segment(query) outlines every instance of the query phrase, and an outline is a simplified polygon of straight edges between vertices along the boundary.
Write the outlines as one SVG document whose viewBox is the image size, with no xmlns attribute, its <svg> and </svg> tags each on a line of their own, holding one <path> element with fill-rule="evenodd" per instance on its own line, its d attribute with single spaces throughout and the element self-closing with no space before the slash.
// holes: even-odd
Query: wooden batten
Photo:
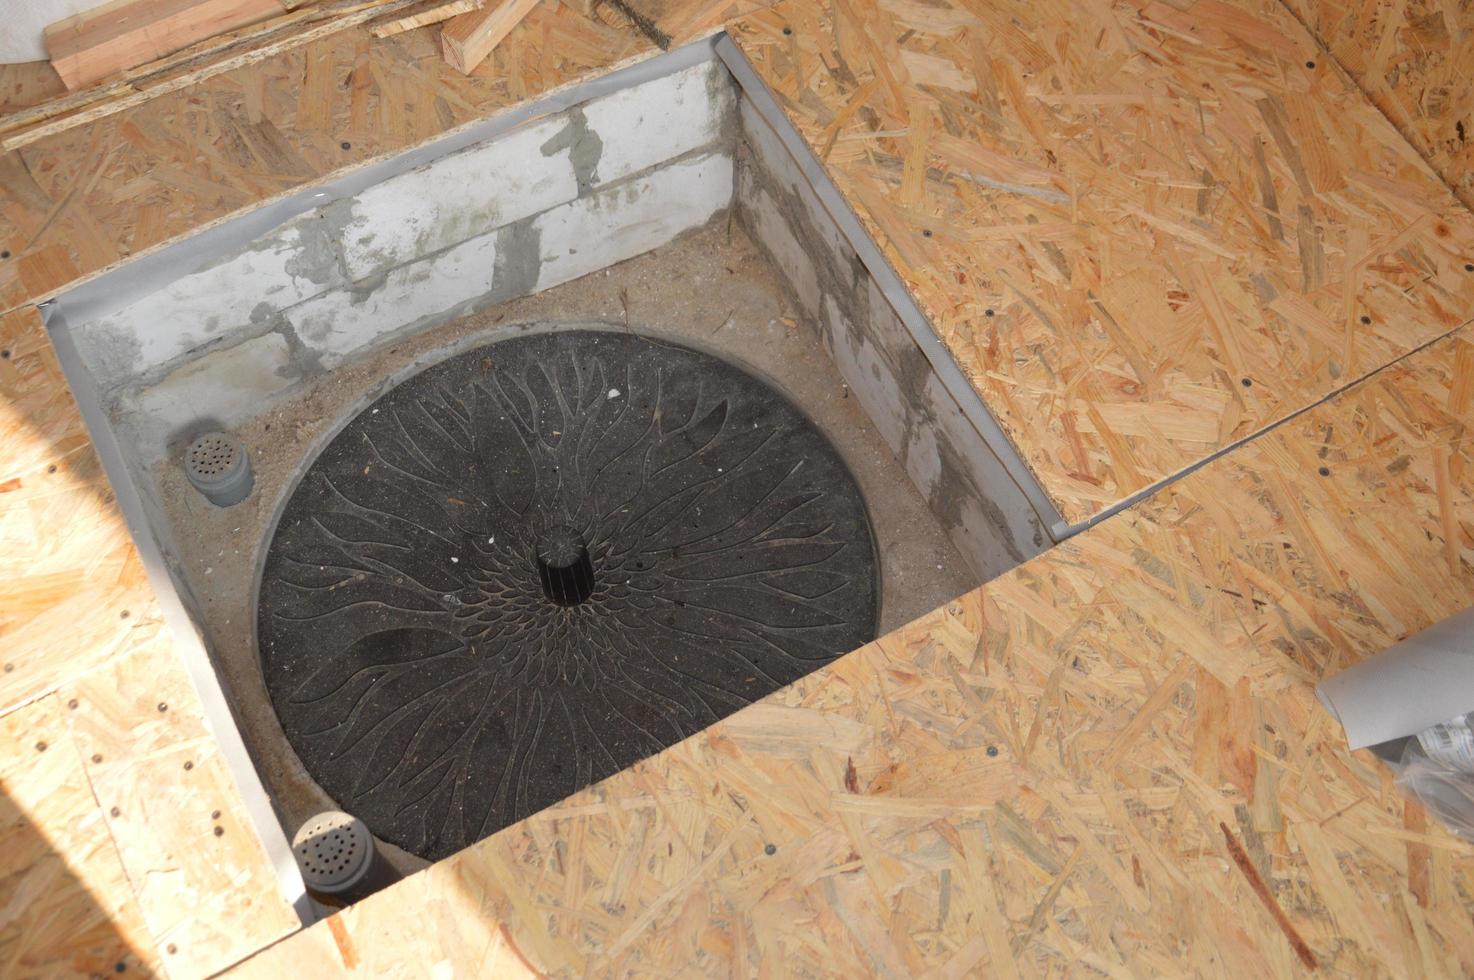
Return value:
<svg viewBox="0 0 1474 980">
<path fill-rule="evenodd" d="M 370 22 L 368 26 L 372 35 L 380 39 L 397 35 L 406 31 L 437 23 L 482 9 L 487 0 L 425 0 L 427 1 L 399 14 Z"/>
<path fill-rule="evenodd" d="M 165 56 L 204 39 L 284 13 L 281 0 L 116 0 L 103 6 L 61 20 L 45 28 L 45 42 L 53 66 L 69 90 L 78 89 L 115 74 Z"/>
<path fill-rule="evenodd" d="M 457 17 L 449 22 L 442 32 L 442 44 L 445 60 L 459 71 L 468 74 L 474 70 L 508 34 L 536 5 L 539 0 L 502 0 L 496 5 Z"/>
</svg>

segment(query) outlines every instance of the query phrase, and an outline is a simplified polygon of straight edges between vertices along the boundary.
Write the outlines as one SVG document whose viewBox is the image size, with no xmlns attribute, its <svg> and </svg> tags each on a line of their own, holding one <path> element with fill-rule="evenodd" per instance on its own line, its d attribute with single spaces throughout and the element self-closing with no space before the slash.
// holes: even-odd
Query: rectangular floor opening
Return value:
<svg viewBox="0 0 1474 980">
<path fill-rule="evenodd" d="M 255 814 L 263 837 L 278 842 L 323 808 L 356 809 L 355 800 L 327 792 L 301 749 L 314 734 L 286 736 L 261 648 L 256 606 L 270 541 L 308 467 L 358 415 L 405 380 L 486 344 L 579 328 L 608 338 L 712 356 L 769 385 L 824 437 L 857 485 L 872 528 L 879 594 L 872 635 L 882 635 L 1047 548 L 1055 519 L 974 394 L 946 360 L 857 223 L 834 205 L 775 114 L 771 97 L 718 56 L 721 41 L 668 54 L 585 93 L 569 92 L 520 119 L 499 122 L 282 205 L 268 217 L 251 215 L 59 297 L 47 321 L 143 554 L 156 556 L 155 585 L 181 612 L 176 629 L 202 638 L 208 674 L 223 695 L 214 725 L 238 731 L 253 767 L 236 778 L 264 785 L 272 810 Z M 644 752 L 625 746 L 549 778 L 520 768 L 498 788 L 474 791 L 454 760 L 472 755 L 485 712 L 463 718 L 417 688 L 377 722 L 370 716 L 389 685 L 415 683 L 392 665 L 420 639 L 396 633 L 344 677 L 301 688 L 324 703 L 322 724 L 343 729 L 348 753 L 368 738 L 376 747 L 354 762 L 378 780 L 364 794 L 397 780 L 407 809 L 391 859 L 408 870 L 497 828 L 454 816 L 519 788 L 507 780 L 554 779 L 526 801 L 574 790 Z M 238 440 L 250 461 L 254 487 L 243 503 L 218 508 L 191 486 L 180 463 L 192 440 L 214 430 Z M 843 574 L 796 557 L 778 581 L 804 612 L 780 626 L 798 649 L 832 625 L 812 617 Z M 377 551 L 337 578 L 325 559 L 317 583 L 298 577 L 291 589 L 354 590 L 360 578 L 396 565 Z M 693 718 L 713 720 L 774 686 L 693 695 Z M 658 408 L 648 425 L 704 452 L 697 415 L 674 425 Z M 752 569 L 691 562 L 671 549 L 712 590 Z M 776 549 L 827 528 L 774 518 Z M 453 444 L 462 417 L 453 398 L 443 418 L 425 423 Z M 644 456 L 643 483 L 694 478 L 652 463 Z M 684 508 L 714 507 L 723 494 L 692 489 Z M 376 544 L 429 555 L 435 546 L 399 538 Z M 498 723 L 513 730 L 538 715 L 516 709 Z M 629 710 L 613 704 L 606 715 L 644 732 Z M 766 486 L 741 519 L 748 522 L 777 490 Z M 598 557 L 600 542 L 584 520 L 581 546 Z M 479 650 L 469 639 L 463 652 L 427 651 L 436 663 Z M 612 383 L 600 397 L 610 405 L 633 394 Z M 544 448 L 563 434 L 532 419 Z M 499 818 L 526 816 L 526 806 L 496 804 Z M 395 605 L 379 595 L 363 600 L 381 616 Z M 703 643 L 722 645 L 712 612 Z M 496 547 L 493 534 L 456 575 Z M 764 623 L 746 632 L 777 648 Z M 431 828 L 460 818 L 456 834 Z M 795 497 L 785 516 L 811 506 Z"/>
</svg>

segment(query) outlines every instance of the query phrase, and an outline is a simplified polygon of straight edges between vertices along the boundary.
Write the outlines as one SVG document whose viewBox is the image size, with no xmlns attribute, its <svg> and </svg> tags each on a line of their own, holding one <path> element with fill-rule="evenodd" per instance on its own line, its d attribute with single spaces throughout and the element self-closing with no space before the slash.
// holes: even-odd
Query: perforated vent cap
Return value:
<svg viewBox="0 0 1474 980">
<path fill-rule="evenodd" d="M 196 438 L 187 448 L 184 455 L 184 470 L 191 484 L 217 506 L 228 506 L 243 500 L 250 492 L 253 480 L 245 448 L 238 439 L 228 433 L 208 432 Z"/>
<path fill-rule="evenodd" d="M 239 445 L 227 435 L 219 433 L 210 433 L 197 438 L 187 450 L 187 464 L 193 476 L 206 482 L 214 482 L 237 466 L 240 454 Z"/>
<path fill-rule="evenodd" d="M 353 888 L 366 873 L 372 861 L 373 842 L 365 824 L 349 814 L 339 811 L 326 811 L 311 819 L 298 830 L 293 842 L 293 849 L 305 882 L 309 888 L 326 893 L 340 893 Z"/>
</svg>

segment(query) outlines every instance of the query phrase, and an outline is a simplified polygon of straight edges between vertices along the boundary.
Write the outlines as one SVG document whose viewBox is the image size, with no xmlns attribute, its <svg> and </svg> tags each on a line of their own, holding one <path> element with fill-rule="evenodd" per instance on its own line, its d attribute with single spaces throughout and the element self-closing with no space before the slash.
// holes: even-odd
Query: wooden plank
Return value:
<svg viewBox="0 0 1474 980">
<path fill-rule="evenodd" d="M 427 0 L 420 4 L 401 13 L 371 21 L 368 26 L 373 36 L 380 39 L 397 35 L 406 31 L 441 22 L 457 16 L 481 9 L 487 0 Z"/>
<path fill-rule="evenodd" d="M 442 30 L 441 38 L 445 60 L 453 67 L 469 75 L 537 4 L 539 0 L 501 0 L 489 8 L 461 15 L 448 23 Z"/>
<path fill-rule="evenodd" d="M 1289 6 L 1303 20 L 1369 97 L 1450 186 L 1463 203 L 1474 209 L 1474 3 L 1430 0 L 1287 0 Z"/>
<path fill-rule="evenodd" d="M 44 36 L 50 61 L 68 89 L 78 89 L 125 70 L 150 62 L 220 33 L 243 27 L 281 14 L 284 10 L 279 0 L 116 0 L 66 18 L 45 27 Z"/>
<path fill-rule="evenodd" d="M 1327 976 L 1468 976 L 1474 969 L 1474 925 L 1460 896 L 1474 888 L 1474 848 L 1412 810 L 1371 755 L 1347 752 L 1341 729 L 1314 698 L 1314 680 L 1468 605 L 1474 586 L 1474 407 L 1456 395 L 1474 381 L 1474 327 L 1470 325 L 1047 553 L 652 758 L 510 828 L 247 961 L 237 976 L 278 976 L 302 962 L 366 977 L 442 963 L 446 973 L 477 973 L 479 949 L 505 940 L 545 974 L 872 975 L 885 965 L 904 975 L 1066 974 L 1292 976 L 1313 960 Z M 1137 600 L 1153 592 L 1250 667 L 1229 690 L 1183 651 L 1178 621 Z M 1408 841 L 1436 856 L 1418 868 L 1422 901 L 1409 895 Z M 1444 561 L 1445 505 L 1455 515 L 1457 567 Z M 1441 500 L 1436 467 L 1443 456 L 1453 477 Z M 421 910 L 408 937 L 404 909 Z"/>
<path fill-rule="evenodd" d="M 0 66 L 0 116 L 24 109 L 54 98 L 64 93 L 65 87 L 48 62 L 40 61 Z"/>
<path fill-rule="evenodd" d="M 1276 0 L 1077 5 L 1066 0 L 952 0 L 920 6 L 907 0 L 787 0 L 728 29 L 815 152 L 823 151 L 836 184 L 914 293 L 925 314 L 1068 521 L 1081 522 L 1463 324 L 1474 307 L 1474 219 L 1356 87 L 1324 63 L 1318 44 Z"/>
</svg>

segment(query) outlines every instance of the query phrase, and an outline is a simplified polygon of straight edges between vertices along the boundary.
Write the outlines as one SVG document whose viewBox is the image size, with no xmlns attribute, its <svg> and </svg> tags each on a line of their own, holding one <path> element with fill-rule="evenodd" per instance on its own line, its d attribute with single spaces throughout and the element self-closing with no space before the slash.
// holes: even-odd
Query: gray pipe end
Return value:
<svg viewBox="0 0 1474 980">
<path fill-rule="evenodd" d="M 365 877 L 373 861 L 374 844 L 366 825 L 359 819 L 340 811 L 325 811 L 305 823 L 295 835 L 292 846 L 305 883 L 310 890 L 330 895 L 338 895 L 353 892 Z"/>
<path fill-rule="evenodd" d="M 236 436 L 221 432 L 208 432 L 197 437 L 187 448 L 184 455 L 184 469 L 189 482 L 212 503 L 220 507 L 228 507 L 246 499 L 253 486 L 253 476 L 245 447 Z"/>
</svg>

